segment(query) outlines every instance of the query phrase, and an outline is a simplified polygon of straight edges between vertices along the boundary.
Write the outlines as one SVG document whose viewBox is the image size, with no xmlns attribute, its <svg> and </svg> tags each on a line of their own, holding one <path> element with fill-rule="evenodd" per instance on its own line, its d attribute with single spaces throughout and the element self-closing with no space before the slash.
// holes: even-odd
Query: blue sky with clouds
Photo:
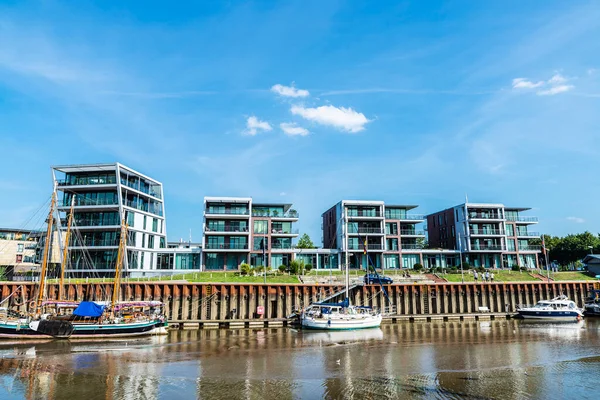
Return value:
<svg viewBox="0 0 600 400">
<path fill-rule="evenodd" d="M 251 196 L 257 201 L 292 202 L 301 215 L 299 228 L 320 242 L 320 214 L 341 199 L 382 199 L 391 203 L 419 204 L 419 212 L 428 213 L 463 202 L 466 192 L 471 202 L 501 202 L 508 205 L 533 207 L 532 215 L 540 216 L 539 230 L 553 234 L 600 230 L 598 173 L 600 169 L 600 3 L 593 1 L 484 2 L 438 1 L 299 1 L 271 2 L 76 2 L 0 2 L 0 145 L 3 167 L 0 176 L 0 225 L 18 227 L 47 199 L 51 186 L 49 165 L 119 161 L 164 182 L 169 240 L 200 236 L 203 196 Z"/>
</svg>

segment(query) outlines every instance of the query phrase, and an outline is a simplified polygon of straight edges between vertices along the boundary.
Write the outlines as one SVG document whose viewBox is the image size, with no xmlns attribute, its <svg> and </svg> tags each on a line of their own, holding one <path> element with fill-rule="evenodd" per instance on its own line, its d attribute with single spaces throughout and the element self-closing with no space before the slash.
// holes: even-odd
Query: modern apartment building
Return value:
<svg viewBox="0 0 600 400">
<path fill-rule="evenodd" d="M 464 255 L 464 260 L 477 267 L 482 266 L 488 268 L 509 268 L 516 265 L 534 268 L 538 265 L 538 257 L 541 247 L 530 244 L 531 239 L 540 237 L 540 233 L 528 231 L 529 226 L 538 222 L 537 217 L 526 216 L 520 215 L 530 208 L 522 208 L 506 207 L 502 204 L 474 203 L 465 203 L 427 216 L 429 246 L 462 251 Z"/>
<path fill-rule="evenodd" d="M 148 271 L 156 271 L 158 253 L 166 247 L 166 230 L 162 183 L 119 163 L 100 164 L 55 166 L 52 170 L 59 214 L 58 222 L 60 231 L 64 234 L 70 206 L 74 204 L 74 213 L 72 235 L 69 245 L 69 256 L 66 267 L 66 272 L 71 275 L 100 276 L 113 276 L 115 267 L 120 236 L 121 221 L 125 220 L 128 225 L 127 249 L 124 264 L 124 276 L 145 276 Z"/>
<path fill-rule="evenodd" d="M 425 216 L 410 212 L 418 206 L 410 205 L 386 205 L 384 201 L 370 201 L 342 200 L 322 214 L 323 248 L 338 249 L 341 253 L 341 263 L 345 263 L 345 254 L 347 250 L 349 267 L 365 269 L 369 265 L 378 268 L 394 269 L 401 268 L 411 268 L 417 263 L 423 263 L 423 250 L 425 239 L 425 233 L 422 228 Z"/>
<path fill-rule="evenodd" d="M 253 266 L 265 265 L 276 268 L 280 265 L 286 265 L 293 259 L 294 249 L 291 241 L 299 235 L 293 224 L 298 221 L 298 213 L 293 209 L 291 204 L 279 203 L 254 203 L 251 197 L 204 197 L 204 214 L 202 251 L 203 255 L 203 265 L 205 270 L 238 270 L 240 263 L 248 263 Z"/>
<path fill-rule="evenodd" d="M 32 232 L 27 230 L 4 228 L 0 228 L 0 267 L 5 268 L 4 274 L 11 275 L 15 272 L 26 272 L 36 270 L 39 265 L 36 258 L 36 253 L 38 246 L 38 240 Z"/>
</svg>

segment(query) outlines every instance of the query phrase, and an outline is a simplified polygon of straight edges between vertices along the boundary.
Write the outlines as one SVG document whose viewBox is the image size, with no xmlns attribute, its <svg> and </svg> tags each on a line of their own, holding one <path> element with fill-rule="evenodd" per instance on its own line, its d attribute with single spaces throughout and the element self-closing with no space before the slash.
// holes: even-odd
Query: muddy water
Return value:
<svg viewBox="0 0 600 400">
<path fill-rule="evenodd" d="M 173 331 L 168 336 L 131 340 L 85 342 L 66 341 L 26 342 L 0 342 L 0 399 L 322 399 L 351 399 L 374 398 L 406 399 L 487 398 L 501 399 L 532 398 L 539 399 L 596 398 L 600 392 L 600 320 L 588 319 L 579 323 L 534 323 L 523 321 L 412 323 L 384 326 L 380 329 L 348 332 L 301 332 L 291 329 L 188 331 Z"/>
</svg>

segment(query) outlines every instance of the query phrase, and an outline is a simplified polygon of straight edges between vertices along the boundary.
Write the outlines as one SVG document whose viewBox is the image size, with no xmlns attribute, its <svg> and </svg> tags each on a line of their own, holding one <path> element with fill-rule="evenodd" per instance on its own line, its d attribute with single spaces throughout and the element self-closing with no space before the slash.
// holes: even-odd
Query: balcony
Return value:
<svg viewBox="0 0 600 400">
<path fill-rule="evenodd" d="M 526 246 L 519 246 L 519 251 L 529 251 L 538 252 L 542 250 L 542 246 L 538 245 L 530 245 Z"/>
<path fill-rule="evenodd" d="M 71 243 L 69 247 L 119 247 L 119 239 L 108 239 L 110 240 L 102 239 L 86 238 L 83 240 L 78 240 L 72 243 Z"/>
<path fill-rule="evenodd" d="M 126 200 L 124 203 L 125 206 L 142 211 L 160 216 L 163 216 L 162 207 L 159 205 L 154 205 L 150 203 L 146 203 L 129 200 Z"/>
<path fill-rule="evenodd" d="M 505 231 L 501 229 L 476 229 L 470 228 L 470 235 L 475 236 L 486 236 L 501 235 L 505 235 Z"/>
<path fill-rule="evenodd" d="M 69 179 L 57 180 L 56 182 L 58 186 L 75 186 L 98 185 L 112 185 L 116 184 L 116 175 L 109 175 L 107 176 L 82 176 L 78 177 L 74 176 Z"/>
<path fill-rule="evenodd" d="M 297 235 L 299 234 L 299 230 L 297 229 L 272 229 L 271 232 L 272 235 Z"/>
<path fill-rule="evenodd" d="M 281 213 L 277 211 L 271 211 L 271 212 L 264 210 L 253 210 L 252 212 L 252 216 L 254 217 L 277 218 L 282 218 L 295 219 L 299 218 L 299 214 L 296 210 L 291 210 L 285 213 Z"/>
<path fill-rule="evenodd" d="M 94 199 L 90 199 L 83 197 L 76 196 L 74 204 L 76 206 L 118 206 L 118 202 L 117 199 L 111 200 Z M 62 207 L 70 207 L 71 204 L 71 200 L 65 198 L 63 201 Z"/>
<path fill-rule="evenodd" d="M 384 232 L 383 228 L 371 227 L 354 227 L 350 225 L 348 230 L 349 234 L 383 234 Z"/>
<path fill-rule="evenodd" d="M 205 214 L 208 215 L 249 215 L 249 210 L 247 209 L 232 209 L 228 208 L 218 209 L 210 209 L 206 210 L 205 209 Z"/>
<path fill-rule="evenodd" d="M 380 218 L 382 217 L 382 213 L 378 210 L 372 210 L 348 209 L 347 212 L 347 216 L 350 218 L 354 217 L 365 218 Z"/>
<path fill-rule="evenodd" d="M 400 230 L 400 234 L 403 236 L 423 236 L 425 235 L 424 231 L 408 230 Z"/>
<path fill-rule="evenodd" d="M 159 199 L 161 199 L 161 195 L 160 192 L 154 189 L 150 186 L 146 184 L 140 184 L 139 181 L 135 182 L 130 181 L 126 179 L 121 178 L 120 182 L 123 185 L 133 189 L 149 195 Z"/>
<path fill-rule="evenodd" d="M 248 244 L 246 243 L 241 244 L 235 243 L 206 243 L 205 245 L 205 249 L 212 250 L 248 250 Z"/>
<path fill-rule="evenodd" d="M 541 236 L 539 232 L 518 232 L 517 230 L 516 236 L 519 237 L 539 237 Z"/>
<path fill-rule="evenodd" d="M 503 216 L 499 213 L 485 213 L 473 212 L 469 212 L 468 215 L 469 219 L 475 219 L 496 220 L 502 220 Z"/>
<path fill-rule="evenodd" d="M 404 250 L 414 250 L 423 249 L 424 246 L 421 244 L 401 244 L 401 249 Z"/>
<path fill-rule="evenodd" d="M 360 243 L 356 244 L 349 243 L 348 245 L 348 249 L 351 250 L 364 250 L 364 244 Z M 367 244 L 367 250 L 383 250 L 383 246 L 380 244 Z"/>
<path fill-rule="evenodd" d="M 294 246 L 291 244 L 272 244 L 271 246 L 271 250 L 290 250 L 294 249 Z"/>
<path fill-rule="evenodd" d="M 516 222 L 531 223 L 537 223 L 538 221 L 538 217 L 533 217 L 525 216 L 527 217 L 517 216 L 509 216 L 505 219 L 508 221 Z"/>
<path fill-rule="evenodd" d="M 216 226 L 211 227 L 207 226 L 205 228 L 205 232 L 210 234 L 211 233 L 248 233 L 250 228 L 246 227 L 223 226 Z"/>
<path fill-rule="evenodd" d="M 471 244 L 471 251 L 501 251 L 505 250 L 504 246 L 502 245 L 485 245 Z"/>
<path fill-rule="evenodd" d="M 419 221 L 424 220 L 425 216 L 421 214 L 407 214 L 399 218 L 400 220 L 407 221 Z"/>
</svg>

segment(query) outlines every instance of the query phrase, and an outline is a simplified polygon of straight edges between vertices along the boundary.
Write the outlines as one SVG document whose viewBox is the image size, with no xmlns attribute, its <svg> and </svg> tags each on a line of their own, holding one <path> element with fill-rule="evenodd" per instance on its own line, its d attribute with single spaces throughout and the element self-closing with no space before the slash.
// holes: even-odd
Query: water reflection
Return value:
<svg viewBox="0 0 600 400">
<path fill-rule="evenodd" d="M 34 343 L 0 343 L 0 399 L 40 398 L 57 399 L 67 398 L 104 399 L 238 398 L 257 399 L 325 398 L 331 399 L 376 397 L 389 398 L 553 398 L 572 397 L 591 398 L 600 375 L 599 321 L 587 319 L 581 322 L 565 324 L 519 321 L 481 321 L 387 325 L 375 330 L 332 332 L 315 332 L 287 329 L 176 331 L 164 337 L 98 342 L 50 341 Z"/>
</svg>

